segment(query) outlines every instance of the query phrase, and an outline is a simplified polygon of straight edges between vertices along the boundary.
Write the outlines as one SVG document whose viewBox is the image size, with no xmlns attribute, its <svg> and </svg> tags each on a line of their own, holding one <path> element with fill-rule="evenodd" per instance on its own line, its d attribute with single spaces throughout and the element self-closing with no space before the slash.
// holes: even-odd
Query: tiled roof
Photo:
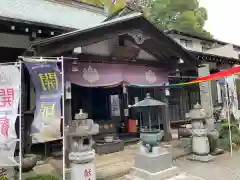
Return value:
<svg viewBox="0 0 240 180">
<path fill-rule="evenodd" d="M 70 6 L 63 4 L 45 0 L 0 0 L 0 17 L 10 18 L 27 21 L 48 24 L 65 27 L 76 29 L 84 29 L 94 24 L 98 24 L 103 21 L 106 17 L 104 15 L 92 12 L 85 9 L 81 9 L 77 7 Z"/>
</svg>

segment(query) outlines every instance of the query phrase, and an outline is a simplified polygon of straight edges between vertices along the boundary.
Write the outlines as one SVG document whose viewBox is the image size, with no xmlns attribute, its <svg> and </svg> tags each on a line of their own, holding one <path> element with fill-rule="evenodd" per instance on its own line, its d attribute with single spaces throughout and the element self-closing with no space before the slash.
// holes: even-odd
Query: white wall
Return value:
<svg viewBox="0 0 240 180">
<path fill-rule="evenodd" d="M 176 42 L 177 42 L 181 45 L 187 49 L 199 52 L 202 52 L 202 49 L 201 40 L 185 36 L 172 34 L 168 36 L 172 37 Z M 182 39 L 191 40 L 193 43 L 193 47 L 191 48 L 187 47 L 180 43 L 180 39 Z"/>
</svg>

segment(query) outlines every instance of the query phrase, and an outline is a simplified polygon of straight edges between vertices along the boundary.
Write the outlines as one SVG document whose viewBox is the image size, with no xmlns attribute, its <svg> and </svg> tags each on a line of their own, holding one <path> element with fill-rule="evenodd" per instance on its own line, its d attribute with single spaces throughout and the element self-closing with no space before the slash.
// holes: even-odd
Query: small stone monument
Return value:
<svg viewBox="0 0 240 180">
<path fill-rule="evenodd" d="M 69 160 L 72 161 L 71 166 L 71 180 L 96 180 L 95 154 L 95 150 L 92 147 L 94 143 L 93 137 L 91 136 L 98 134 L 99 132 L 99 128 L 98 124 L 94 124 L 93 120 L 91 119 L 86 119 L 88 118 L 88 114 L 83 112 L 81 108 L 79 113 L 75 115 L 75 120 L 72 121 L 71 125 L 68 130 L 68 135 L 72 139 L 71 142 L 72 142 L 70 151 L 69 156 Z"/>
<path fill-rule="evenodd" d="M 211 155 L 210 154 L 210 145 L 208 137 L 208 129 L 204 127 L 205 120 L 208 118 L 209 118 L 204 111 L 204 110 L 200 104 L 198 102 L 191 111 L 190 109 L 190 112 L 186 114 L 186 118 L 191 120 L 192 128 L 192 137 L 191 141 L 192 149 L 192 155 L 188 157 L 190 158 L 188 159 L 195 160 L 205 162 L 207 162 L 212 160 L 215 158 Z"/>
<path fill-rule="evenodd" d="M 130 107 L 145 108 L 149 108 L 149 126 L 145 129 L 141 129 L 140 134 L 141 139 L 140 148 L 140 152 L 136 154 L 134 167 L 132 169 L 134 170 L 130 174 L 125 176 L 129 179 L 136 180 L 142 179 L 145 180 L 163 180 L 174 177 L 180 174 L 180 170 L 177 167 L 173 166 L 172 157 L 168 151 L 160 146 L 158 141 L 162 139 L 163 134 L 160 129 L 153 129 L 152 127 L 150 111 L 151 107 L 165 106 L 166 104 L 156 100 L 152 99 L 148 93 L 144 100 L 137 103 Z"/>
</svg>

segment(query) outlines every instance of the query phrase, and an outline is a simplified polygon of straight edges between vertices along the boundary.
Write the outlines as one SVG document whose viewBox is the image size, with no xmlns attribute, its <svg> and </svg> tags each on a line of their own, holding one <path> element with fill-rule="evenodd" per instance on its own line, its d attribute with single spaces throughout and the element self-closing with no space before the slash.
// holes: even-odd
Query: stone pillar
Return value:
<svg viewBox="0 0 240 180">
<path fill-rule="evenodd" d="M 207 116 L 211 118 L 206 119 L 207 128 L 210 130 L 210 129 L 214 129 L 213 109 L 213 102 L 211 86 L 211 82 L 208 81 L 206 82 L 199 83 L 200 90 L 200 94 L 201 104 Z M 203 64 L 203 67 L 198 68 L 198 73 L 199 77 L 202 77 L 210 74 L 210 65 L 208 64 Z"/>
<path fill-rule="evenodd" d="M 165 95 L 164 98 L 164 103 L 166 103 L 166 106 L 164 107 L 165 115 L 163 124 L 164 130 L 164 141 L 170 141 L 172 140 L 171 127 L 171 123 L 169 117 L 169 108 L 168 103 L 169 105 L 168 96 Z"/>
</svg>

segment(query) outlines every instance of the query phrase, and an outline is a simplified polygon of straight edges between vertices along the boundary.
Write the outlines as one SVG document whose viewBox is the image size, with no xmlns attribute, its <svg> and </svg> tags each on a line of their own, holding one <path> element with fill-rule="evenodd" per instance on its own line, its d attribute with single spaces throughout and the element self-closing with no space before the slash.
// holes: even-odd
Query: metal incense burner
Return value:
<svg viewBox="0 0 240 180">
<path fill-rule="evenodd" d="M 156 107 L 165 106 L 166 104 L 162 102 L 155 100 L 151 98 L 149 92 L 144 99 L 130 107 L 138 108 L 148 110 L 148 128 L 142 129 L 140 131 L 141 142 L 140 145 L 140 152 L 136 154 L 135 163 L 133 167 L 133 171 L 126 177 L 129 179 L 136 179 L 157 180 L 161 180 L 173 177 L 179 173 L 179 169 L 177 167 L 173 166 L 171 154 L 165 149 L 161 147 L 159 143 L 163 136 L 160 129 L 160 122 L 158 121 L 159 125 L 159 129 L 153 128 L 152 129 L 151 109 L 155 107 L 156 111 L 158 109 Z"/>
<path fill-rule="evenodd" d="M 71 147 L 71 149 L 69 155 L 69 160 L 72 161 L 71 176 L 71 180 L 87 179 L 96 180 L 95 159 L 95 151 L 92 147 L 94 143 L 93 137 L 91 136 L 98 134 L 99 132 L 99 128 L 98 124 L 94 124 L 93 120 L 91 119 L 86 119 L 88 118 L 88 114 L 83 112 L 82 108 L 81 110 L 80 108 L 80 112 L 75 115 L 75 120 L 72 121 L 71 125 L 68 130 L 68 135 L 73 140 L 69 141 L 72 142 Z"/>
<path fill-rule="evenodd" d="M 143 109 L 148 110 L 148 124 L 149 122 L 148 128 L 141 128 L 140 131 L 141 143 L 143 147 L 140 148 L 144 151 L 151 152 L 152 152 L 154 147 L 157 147 L 159 144 L 159 140 L 162 139 L 162 134 L 160 129 L 152 128 L 151 109 L 151 108 L 161 106 L 165 106 L 166 104 L 162 102 L 152 99 L 152 98 L 149 93 L 147 93 L 145 99 L 131 106 L 130 107 Z M 159 124 L 159 128 L 160 126 L 160 122 L 158 122 Z"/>
</svg>

